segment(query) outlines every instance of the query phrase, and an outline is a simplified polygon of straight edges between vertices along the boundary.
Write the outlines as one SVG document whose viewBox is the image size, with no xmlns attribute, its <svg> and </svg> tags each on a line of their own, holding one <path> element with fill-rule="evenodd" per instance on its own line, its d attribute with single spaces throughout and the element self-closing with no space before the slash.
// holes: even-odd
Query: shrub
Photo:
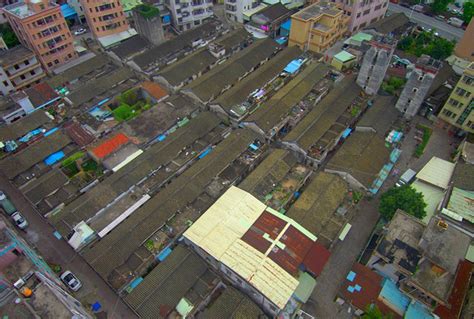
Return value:
<svg viewBox="0 0 474 319">
<path fill-rule="evenodd" d="M 421 156 L 424 152 L 424 150 L 426 147 L 429 141 L 430 137 L 432 133 L 432 129 L 428 127 L 422 125 L 418 125 L 417 128 L 422 130 L 423 132 L 422 141 L 417 147 L 414 154 L 417 158 L 421 157 Z"/>
</svg>

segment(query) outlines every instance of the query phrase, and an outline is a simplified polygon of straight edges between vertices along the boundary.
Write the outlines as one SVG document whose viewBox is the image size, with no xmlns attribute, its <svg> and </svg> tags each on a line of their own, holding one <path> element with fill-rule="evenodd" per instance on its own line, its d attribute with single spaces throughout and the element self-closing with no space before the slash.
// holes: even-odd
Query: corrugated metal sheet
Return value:
<svg viewBox="0 0 474 319">
<path fill-rule="evenodd" d="M 416 176 L 416 178 L 423 181 L 446 190 L 448 186 L 455 168 L 455 164 L 439 158 L 437 157 L 432 157 L 431 159 L 422 169 Z"/>
</svg>

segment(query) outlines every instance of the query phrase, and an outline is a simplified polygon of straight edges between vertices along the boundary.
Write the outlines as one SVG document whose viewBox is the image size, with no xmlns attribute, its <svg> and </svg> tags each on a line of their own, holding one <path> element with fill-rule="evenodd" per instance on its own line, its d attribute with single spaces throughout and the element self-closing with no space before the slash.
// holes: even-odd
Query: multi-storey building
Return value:
<svg viewBox="0 0 474 319">
<path fill-rule="evenodd" d="M 365 53 L 360 71 L 357 78 L 357 84 L 363 88 L 366 93 L 372 95 L 377 93 L 382 83 L 389 65 L 397 42 L 388 37 L 386 38 L 382 38 L 369 42 L 370 47 Z"/>
<path fill-rule="evenodd" d="M 474 133 L 474 98 L 473 100 L 474 92 L 474 61 L 464 71 L 463 75 L 452 92 L 446 103 L 443 107 L 438 116 L 438 118 L 456 128 L 469 132 Z"/>
<path fill-rule="evenodd" d="M 352 32 L 362 29 L 367 26 L 383 18 L 387 10 L 389 0 L 336 0 L 335 2 L 341 4 L 345 14 L 349 16 L 350 20 L 348 28 L 349 31 Z"/>
<path fill-rule="evenodd" d="M 172 18 L 172 22 L 175 28 L 179 31 L 185 31 L 193 28 L 202 24 L 204 20 L 213 16 L 213 4 L 212 0 L 170 0 L 166 3 L 171 13 Z"/>
<path fill-rule="evenodd" d="M 315 52 L 323 52 L 331 46 L 343 36 L 347 32 L 347 28 L 349 21 L 349 17 L 344 14 L 339 4 L 327 2 L 320 2 L 309 6 L 295 14 L 291 18 L 291 29 L 289 39 L 289 46 L 297 45 L 304 50 L 309 50 Z"/>
<path fill-rule="evenodd" d="M 3 11 L 20 42 L 26 47 L 33 51 L 45 69 L 50 70 L 60 65 L 77 57 L 77 54 L 74 49 L 72 35 L 60 10 L 60 6 L 53 2 L 46 0 L 26 0 L 25 2 L 21 2 L 3 7 Z"/>
<path fill-rule="evenodd" d="M 120 1 L 118 0 L 80 0 L 81 4 L 84 9 L 87 22 L 95 38 L 99 40 L 102 38 L 115 35 L 129 30 L 129 26 Z"/>
<path fill-rule="evenodd" d="M 417 61 L 414 67 L 410 72 L 410 74 L 402 92 L 396 104 L 396 108 L 401 112 L 402 112 L 405 118 L 409 119 L 416 115 L 438 72 L 442 66 L 442 62 L 434 59 L 426 55 L 422 55 Z"/>
<path fill-rule="evenodd" d="M 3 95 L 7 95 L 18 90 L 29 87 L 33 84 L 38 83 L 45 75 L 39 62 L 33 52 L 20 45 L 9 50 L 0 53 L 0 90 Z"/>
<path fill-rule="evenodd" d="M 239 22 L 239 23 L 243 23 L 244 21 L 243 13 L 246 11 L 257 8 L 260 4 L 260 0 L 224 0 L 225 12 L 228 19 Z"/>
</svg>

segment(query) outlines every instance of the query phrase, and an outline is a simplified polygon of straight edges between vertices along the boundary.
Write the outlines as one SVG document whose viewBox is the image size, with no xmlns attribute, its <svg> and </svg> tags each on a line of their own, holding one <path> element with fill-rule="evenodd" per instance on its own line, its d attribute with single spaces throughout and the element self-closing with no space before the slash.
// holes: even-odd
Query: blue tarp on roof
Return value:
<svg viewBox="0 0 474 319">
<path fill-rule="evenodd" d="M 352 129 L 350 128 L 346 128 L 343 133 L 342 135 L 342 139 L 343 137 L 344 139 L 348 137 L 352 131 Z"/>
<path fill-rule="evenodd" d="M 60 8 L 62 13 L 65 19 L 66 18 L 72 18 L 77 14 L 73 8 L 67 4 L 62 4 Z"/>
<path fill-rule="evenodd" d="M 400 291 L 394 282 L 389 279 L 386 279 L 383 285 L 382 289 L 378 298 L 382 298 L 390 304 L 394 308 L 398 310 L 397 312 L 403 314 L 405 313 L 410 303 L 410 298 L 408 297 Z"/>
<path fill-rule="evenodd" d="M 209 147 L 199 155 L 198 158 L 201 159 L 208 155 L 212 150 L 212 149 L 213 148 Z"/>
<path fill-rule="evenodd" d="M 280 37 L 275 40 L 279 45 L 283 45 L 287 43 L 288 39 L 286 36 L 281 36 L 283 37 Z"/>
<path fill-rule="evenodd" d="M 50 130 L 44 133 L 44 137 L 46 137 L 52 134 L 57 131 L 58 131 L 58 128 L 56 127 L 54 128 L 53 128 Z"/>
<path fill-rule="evenodd" d="M 288 30 L 289 31 L 291 27 L 291 19 L 288 20 L 281 24 L 280 29 Z"/>
<path fill-rule="evenodd" d="M 171 254 L 172 250 L 170 247 L 165 248 L 163 251 L 160 252 L 156 258 L 156 259 L 160 261 L 160 262 L 163 261 Z"/>
<path fill-rule="evenodd" d="M 65 155 L 63 151 L 59 151 L 59 152 L 54 153 L 47 157 L 44 161 L 45 164 L 49 166 L 50 166 L 57 162 L 63 158 L 65 157 Z"/>
<path fill-rule="evenodd" d="M 400 156 L 402 151 L 400 149 L 396 148 L 394 149 L 393 150 L 390 155 L 390 160 L 392 163 L 396 163 Z"/>
<path fill-rule="evenodd" d="M 36 130 L 31 131 L 21 138 L 20 137 L 19 141 L 24 143 L 28 142 L 31 138 L 42 133 L 44 130 L 40 128 L 38 129 L 34 129 Z"/>
<path fill-rule="evenodd" d="M 303 63 L 303 60 L 301 59 L 296 59 L 292 61 L 285 67 L 284 71 L 289 73 L 292 74 L 299 70 Z"/>
<path fill-rule="evenodd" d="M 433 319 L 434 317 L 427 308 L 418 302 L 412 302 L 409 306 L 406 313 L 405 314 L 405 319 Z"/>
</svg>

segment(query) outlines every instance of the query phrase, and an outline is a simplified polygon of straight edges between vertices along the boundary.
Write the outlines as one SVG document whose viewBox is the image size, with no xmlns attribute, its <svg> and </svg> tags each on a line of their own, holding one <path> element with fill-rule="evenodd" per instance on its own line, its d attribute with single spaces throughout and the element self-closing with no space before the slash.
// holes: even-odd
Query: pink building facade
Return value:
<svg viewBox="0 0 474 319">
<path fill-rule="evenodd" d="M 344 13 L 350 17 L 350 20 L 348 29 L 350 32 L 354 32 L 363 29 L 369 25 L 383 18 L 387 10 L 389 0 L 332 0 L 337 3 L 341 3 L 343 6 Z"/>
</svg>

